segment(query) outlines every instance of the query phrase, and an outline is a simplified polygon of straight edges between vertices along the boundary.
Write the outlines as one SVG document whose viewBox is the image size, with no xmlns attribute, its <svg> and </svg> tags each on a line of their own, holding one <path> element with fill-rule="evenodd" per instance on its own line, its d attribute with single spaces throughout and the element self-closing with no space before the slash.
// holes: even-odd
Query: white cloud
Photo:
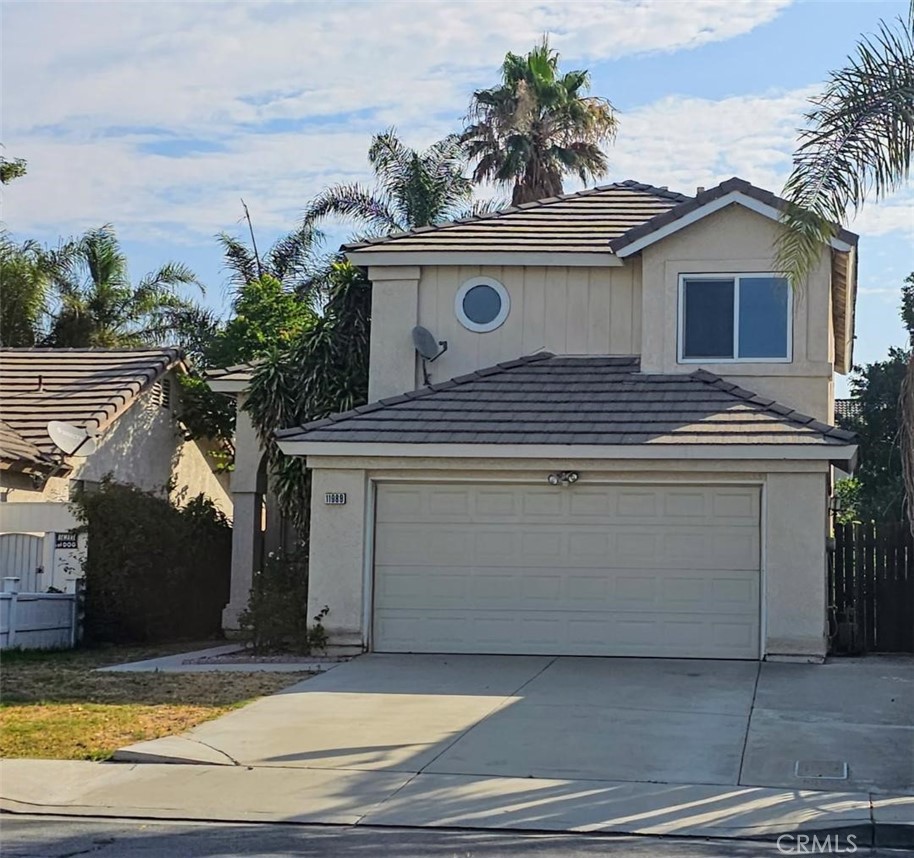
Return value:
<svg viewBox="0 0 914 858">
<path fill-rule="evenodd" d="M 849 225 L 851 229 L 863 235 L 872 236 L 883 235 L 893 232 L 905 234 L 910 240 L 914 242 L 914 191 L 901 191 L 884 201 L 867 203 L 856 218 L 852 219 Z"/>
<path fill-rule="evenodd" d="M 367 133 L 394 122 L 418 146 L 455 127 L 473 87 L 492 80 L 506 49 L 523 50 L 548 30 L 567 60 L 598 60 L 643 52 L 687 49 L 744 33 L 776 17 L 790 0 L 744 0 L 557 2 L 528 0 L 485 6 L 485 26 L 480 26 L 481 2 L 388 2 L 381 3 L 187 3 L 7 2 L 4 13 L 4 140 L 9 152 L 29 157 L 30 179 L 8 189 L 5 219 L 19 228 L 78 229 L 91 222 L 114 220 L 126 230 L 176 222 L 188 230 L 210 233 L 240 194 L 270 199 L 268 218 L 284 219 L 326 181 L 363 173 Z M 164 134 L 221 149 L 179 158 L 150 154 L 148 146 Z"/>
<path fill-rule="evenodd" d="M 601 2 L 513 2 L 481 6 L 480 2 L 251 3 L 6 3 L 4 15 L 4 137 L 9 153 L 29 158 L 29 177 L 6 188 L 4 220 L 19 233 L 72 232 L 112 220 L 124 236 L 192 243 L 221 229 L 240 209 L 238 198 L 245 197 L 262 229 L 287 229 L 310 196 L 331 182 L 366 178 L 365 152 L 370 132 L 395 123 L 411 145 L 425 145 L 456 126 L 472 87 L 491 82 L 506 49 L 523 50 L 547 30 L 567 61 L 595 62 L 646 52 L 683 50 L 746 33 L 776 17 L 789 0 L 692 0 L 605 0 Z M 797 126 L 813 88 L 712 100 L 671 96 L 623 114 L 619 139 L 609 154 L 613 178 L 636 178 L 691 193 L 735 174 L 777 191 L 787 174 Z M 911 201 L 896 199 L 866 210 L 856 226 L 878 234 L 905 227 Z M 168 138 L 195 143 L 198 150 L 176 158 L 154 153 Z"/>
<path fill-rule="evenodd" d="M 734 97 L 718 100 L 694 98 L 668 97 L 623 115 L 619 138 L 610 154 L 614 175 L 638 177 L 653 184 L 664 184 L 686 193 L 694 193 L 697 186 L 710 187 L 736 174 L 762 187 L 778 191 L 788 172 L 796 134 L 808 98 L 815 91 L 814 87 L 785 92 Z"/>
<path fill-rule="evenodd" d="M 535 2 L 520 0 L 498 5 L 478 2 L 349 2 L 288 4 L 265 2 L 225 3 L 6 3 L 6 134 L 60 122 L 160 125 L 175 129 L 213 129 L 274 118 L 329 115 L 369 108 L 376 111 L 396 105 L 403 121 L 431 110 L 464 108 L 468 82 L 483 72 L 490 76 L 508 49 L 523 50 L 546 31 L 554 33 L 554 43 L 568 59 L 606 59 L 643 52 L 687 49 L 742 34 L 776 17 L 790 0 L 697 0 L 690 2 L 607 0 L 600 2 Z"/>
</svg>

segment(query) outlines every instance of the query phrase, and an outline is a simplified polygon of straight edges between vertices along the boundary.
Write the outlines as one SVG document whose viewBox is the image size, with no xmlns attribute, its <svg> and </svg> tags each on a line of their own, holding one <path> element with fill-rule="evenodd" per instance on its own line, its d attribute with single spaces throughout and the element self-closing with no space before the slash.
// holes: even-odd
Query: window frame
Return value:
<svg viewBox="0 0 914 858">
<path fill-rule="evenodd" d="M 510 295 L 502 283 L 490 277 L 476 276 L 464 281 L 458 289 L 455 298 L 454 307 L 457 318 L 463 327 L 472 332 L 479 333 L 486 333 L 496 330 L 505 322 L 510 312 Z M 480 285 L 490 287 L 498 294 L 501 301 L 501 306 L 499 312 L 490 322 L 483 324 L 478 323 L 469 318 L 466 314 L 463 306 L 464 298 L 470 290 Z"/>
<path fill-rule="evenodd" d="M 679 273 L 678 286 L 677 352 L 677 363 L 684 364 L 784 363 L 793 363 L 793 290 L 788 281 L 786 357 L 739 357 L 739 333 L 740 281 L 744 278 L 759 278 L 763 277 L 787 279 L 784 275 L 776 272 L 743 272 L 730 273 L 714 272 L 710 273 L 698 272 Z M 687 280 L 714 280 L 733 281 L 734 286 L 733 305 L 733 357 L 686 357 L 684 353 L 685 349 L 685 286 Z"/>
</svg>

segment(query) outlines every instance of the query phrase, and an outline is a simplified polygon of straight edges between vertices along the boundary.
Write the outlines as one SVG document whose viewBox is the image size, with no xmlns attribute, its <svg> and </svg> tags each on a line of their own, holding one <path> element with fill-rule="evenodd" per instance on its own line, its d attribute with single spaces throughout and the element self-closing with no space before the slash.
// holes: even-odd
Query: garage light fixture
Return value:
<svg viewBox="0 0 914 858">
<path fill-rule="evenodd" d="M 563 471 L 549 474 L 547 480 L 550 485 L 556 486 L 560 485 L 567 486 L 576 482 L 579 478 L 579 474 L 574 471 Z"/>
</svg>

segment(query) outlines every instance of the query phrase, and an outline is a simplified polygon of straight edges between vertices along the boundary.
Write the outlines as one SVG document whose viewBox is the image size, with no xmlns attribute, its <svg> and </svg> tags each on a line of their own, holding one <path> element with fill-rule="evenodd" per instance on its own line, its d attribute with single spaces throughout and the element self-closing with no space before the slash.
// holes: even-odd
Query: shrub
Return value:
<svg viewBox="0 0 914 858">
<path fill-rule="evenodd" d="M 86 639 L 97 641 L 138 642 L 212 636 L 221 634 L 221 612 L 229 596 L 231 561 L 231 528 L 225 516 L 202 494 L 180 508 L 161 495 L 105 479 L 97 491 L 80 493 L 74 504 L 76 514 L 87 532 L 85 626 Z"/>
<path fill-rule="evenodd" d="M 308 562 L 306 550 L 269 552 L 262 569 L 254 574 L 248 605 L 238 619 L 245 640 L 258 652 L 291 651 L 306 654 L 326 648 L 327 638 L 321 621 L 330 611 L 326 606 L 314 619 L 313 624 L 309 629 L 307 622 Z"/>
</svg>

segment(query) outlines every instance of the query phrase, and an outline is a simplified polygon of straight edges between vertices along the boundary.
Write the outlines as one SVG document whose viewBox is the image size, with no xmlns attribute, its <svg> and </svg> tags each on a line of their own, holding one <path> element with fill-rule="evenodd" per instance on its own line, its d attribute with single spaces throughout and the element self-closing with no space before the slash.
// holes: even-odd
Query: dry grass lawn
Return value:
<svg viewBox="0 0 914 858">
<path fill-rule="evenodd" d="M 95 673 L 94 668 L 204 648 L 213 642 L 192 642 L 183 644 L 100 647 L 53 653 L 19 652 L 4 654 L 0 663 L 0 757 L 10 757 L 105 760 L 119 747 L 138 741 L 174 734 L 216 717 L 255 698 L 275 692 L 305 677 L 301 674 L 237 673 L 158 674 L 152 673 Z"/>
</svg>

